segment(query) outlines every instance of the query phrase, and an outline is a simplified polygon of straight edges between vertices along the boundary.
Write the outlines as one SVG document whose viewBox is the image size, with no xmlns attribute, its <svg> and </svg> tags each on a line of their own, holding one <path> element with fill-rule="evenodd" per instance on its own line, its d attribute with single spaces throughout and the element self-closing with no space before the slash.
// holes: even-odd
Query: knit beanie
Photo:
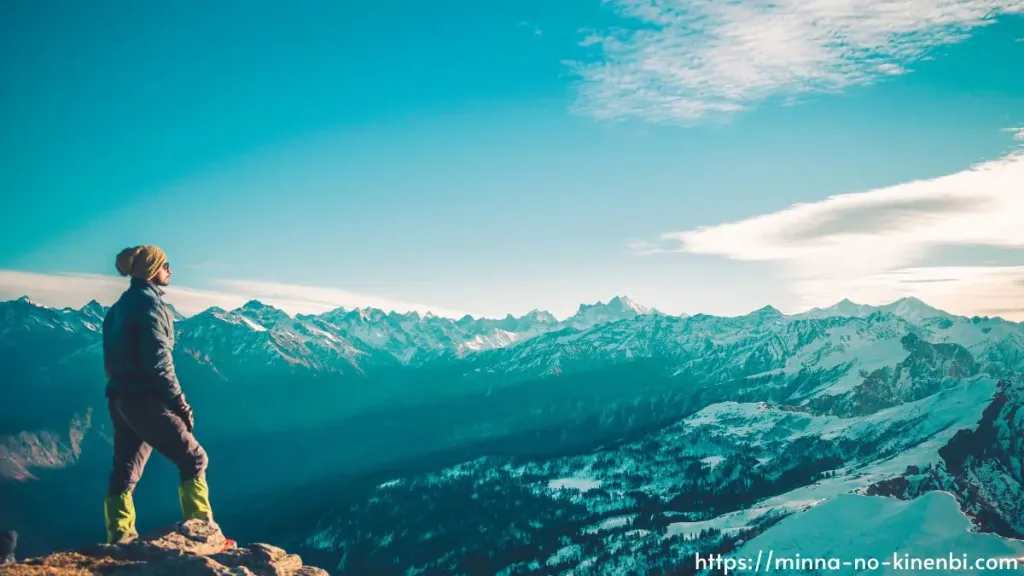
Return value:
<svg viewBox="0 0 1024 576">
<path fill-rule="evenodd" d="M 143 280 L 149 280 L 155 276 L 167 261 L 167 257 L 163 250 L 155 246 L 143 245 L 124 249 L 116 257 L 116 268 L 122 276 L 130 276 Z"/>
</svg>

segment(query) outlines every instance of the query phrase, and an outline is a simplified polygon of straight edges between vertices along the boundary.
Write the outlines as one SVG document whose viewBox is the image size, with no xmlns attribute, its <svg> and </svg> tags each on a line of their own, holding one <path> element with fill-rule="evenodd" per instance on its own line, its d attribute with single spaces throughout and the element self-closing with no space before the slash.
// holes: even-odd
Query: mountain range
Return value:
<svg viewBox="0 0 1024 576">
<path fill-rule="evenodd" d="M 854 518 L 865 507 L 896 517 L 962 520 L 978 539 L 962 539 L 967 553 L 1024 554 L 1013 539 L 1024 535 L 1019 407 L 1024 383 L 1024 325 L 996 318 L 955 316 L 912 298 L 877 307 L 844 302 L 790 316 L 768 306 L 739 317 L 667 315 L 619 297 L 587 306 L 562 322 L 542 311 L 501 319 L 451 318 L 360 309 L 294 316 L 252 300 L 236 310 L 213 308 L 187 318 L 177 315 L 175 359 L 181 381 L 196 410 L 198 436 L 211 454 L 210 485 L 221 493 L 228 524 L 253 539 L 272 539 L 337 574 L 626 574 L 693 573 L 692 554 L 756 548 L 758 541 L 799 541 L 817 528 L 818 508 Z M 93 301 L 79 310 L 46 308 L 25 298 L 0 304 L 0 365 L 4 366 L 0 415 L 0 510 L 15 510 L 9 519 L 40 535 L 39 550 L 76 545 L 97 534 L 93 501 L 79 502 L 67 494 L 101 490 L 109 460 L 109 429 L 102 397 L 101 320 L 106 308 Z M 138 505 L 152 510 L 153 523 L 174 517 L 166 499 L 173 482 L 148 471 Z M 845 539 L 868 538 L 893 547 L 908 545 L 910 519 L 897 527 L 845 526 Z M 260 513 L 252 499 L 280 502 L 272 518 Z"/>
</svg>

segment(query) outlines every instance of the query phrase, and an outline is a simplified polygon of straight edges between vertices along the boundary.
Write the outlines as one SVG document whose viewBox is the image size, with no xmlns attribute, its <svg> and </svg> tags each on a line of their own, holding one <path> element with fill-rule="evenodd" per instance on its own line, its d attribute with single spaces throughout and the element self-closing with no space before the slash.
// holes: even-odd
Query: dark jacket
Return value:
<svg viewBox="0 0 1024 576">
<path fill-rule="evenodd" d="M 174 368 L 172 353 L 175 340 L 173 318 L 168 307 L 162 300 L 163 291 L 150 282 L 132 278 L 130 287 L 110 309 L 104 318 L 103 327 L 104 362 L 108 379 L 107 395 L 148 395 L 171 400 L 182 393 Z"/>
</svg>

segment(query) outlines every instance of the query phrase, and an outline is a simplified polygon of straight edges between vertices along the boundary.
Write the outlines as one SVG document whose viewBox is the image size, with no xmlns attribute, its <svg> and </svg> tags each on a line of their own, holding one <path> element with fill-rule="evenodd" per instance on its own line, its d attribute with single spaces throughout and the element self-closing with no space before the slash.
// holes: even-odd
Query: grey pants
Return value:
<svg viewBox="0 0 1024 576">
<path fill-rule="evenodd" d="M 108 404 L 114 432 L 113 469 L 109 477 L 108 494 L 113 495 L 133 491 L 154 448 L 178 467 L 182 482 L 204 476 L 208 463 L 207 453 L 187 429 L 184 421 L 159 399 L 151 398 L 118 397 L 109 399 Z"/>
</svg>

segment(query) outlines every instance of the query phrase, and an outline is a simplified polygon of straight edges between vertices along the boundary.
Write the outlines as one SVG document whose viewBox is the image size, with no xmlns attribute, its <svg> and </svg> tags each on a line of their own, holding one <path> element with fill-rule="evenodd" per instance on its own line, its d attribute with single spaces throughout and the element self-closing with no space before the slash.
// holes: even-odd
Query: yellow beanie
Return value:
<svg viewBox="0 0 1024 576">
<path fill-rule="evenodd" d="M 131 276 L 138 279 L 147 280 L 153 278 L 167 261 L 167 257 L 163 250 L 155 246 L 145 245 L 123 249 L 116 257 L 116 268 L 122 276 Z"/>
</svg>

